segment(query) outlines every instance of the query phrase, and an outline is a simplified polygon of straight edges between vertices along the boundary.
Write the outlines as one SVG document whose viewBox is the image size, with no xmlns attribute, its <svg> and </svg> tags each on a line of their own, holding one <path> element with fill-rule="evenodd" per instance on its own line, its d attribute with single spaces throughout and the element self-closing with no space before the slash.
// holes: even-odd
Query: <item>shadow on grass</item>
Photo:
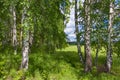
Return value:
<svg viewBox="0 0 120 80">
<path fill-rule="evenodd" d="M 81 67 L 81 64 L 79 60 L 79 57 L 77 53 L 73 51 L 57 51 L 56 54 L 52 54 L 53 58 L 56 60 L 63 60 L 68 63 L 72 65 L 72 67 L 75 67 L 75 64 L 80 64 Z"/>
<path fill-rule="evenodd" d="M 39 53 L 35 54 L 31 54 L 30 58 L 30 62 L 29 63 L 30 67 L 29 69 L 31 73 L 31 74 L 35 75 L 35 71 L 38 70 L 39 70 L 39 71 L 42 76 L 46 76 L 45 77 L 44 79 L 48 77 L 50 74 L 54 74 L 55 77 L 58 74 L 62 76 L 62 77 L 66 76 L 68 77 L 73 76 L 70 78 L 76 77 L 78 79 L 85 80 L 83 79 L 87 77 L 89 79 L 87 80 L 91 80 L 93 79 L 92 77 L 98 78 L 102 79 L 100 77 L 102 76 L 100 75 L 105 73 L 101 73 L 99 75 L 95 75 L 97 74 L 96 68 L 93 66 L 92 72 L 85 74 L 83 68 L 84 70 L 84 65 L 81 64 L 79 60 L 79 56 L 78 56 L 77 52 L 73 51 L 57 51 L 53 54 Z M 104 56 L 99 56 L 98 61 L 98 65 L 104 65 L 106 60 L 106 57 Z M 106 73 L 104 74 L 108 76 L 112 76 L 108 74 L 108 75 Z M 93 63 L 94 61 L 94 56 L 93 58 Z M 117 66 L 113 66 L 116 67 L 117 69 Z"/>
<path fill-rule="evenodd" d="M 79 57 L 77 53 L 73 51 L 57 51 L 53 54 L 49 54 L 43 53 L 32 54 L 30 55 L 29 68 L 29 72 L 34 75 L 35 75 L 35 71 L 38 70 L 39 70 L 40 73 L 43 77 L 43 75 L 47 77 L 48 77 L 48 75 L 52 74 L 59 75 L 62 77 L 70 77 L 68 78 L 72 77 L 71 78 L 75 77 L 78 78 L 80 72 L 83 71 L 83 64 L 82 66 L 79 60 Z"/>
<path fill-rule="evenodd" d="M 107 76 L 108 79 L 111 80 L 113 80 L 109 77 L 111 76 L 116 77 L 116 76 L 108 74 L 102 73 L 98 75 L 96 75 L 96 69 L 93 68 L 93 71 L 89 73 L 85 74 L 83 71 L 83 67 L 85 66 L 81 64 L 79 60 L 79 56 L 78 56 L 77 52 L 73 51 L 57 51 L 53 54 L 42 53 L 40 52 L 28 54 L 30 55 L 29 60 L 29 69 L 28 71 L 29 75 L 27 76 L 31 76 L 30 75 L 34 77 L 38 78 L 38 76 L 40 76 L 44 79 L 42 80 L 54 80 L 52 79 L 48 79 L 52 77 L 53 78 L 56 80 L 86 80 L 84 79 L 89 80 L 102 80 Z M 120 70 L 119 65 L 120 67 L 120 59 L 114 58 L 113 61 L 114 62 L 113 66 L 113 70 L 117 71 L 118 75 L 119 74 Z M 99 56 L 98 61 L 98 65 L 104 65 L 106 57 L 104 56 Z M 18 55 L 14 60 L 12 57 L 13 62 L 10 62 L 12 65 L 17 59 L 17 63 L 21 63 L 20 62 L 21 60 L 18 61 L 21 57 L 21 55 Z M 117 78 L 113 79 L 115 80 L 119 79 L 117 74 Z M 16 64 L 15 66 L 19 66 L 20 65 Z M 93 63 L 94 61 L 94 56 L 93 58 Z"/>
</svg>

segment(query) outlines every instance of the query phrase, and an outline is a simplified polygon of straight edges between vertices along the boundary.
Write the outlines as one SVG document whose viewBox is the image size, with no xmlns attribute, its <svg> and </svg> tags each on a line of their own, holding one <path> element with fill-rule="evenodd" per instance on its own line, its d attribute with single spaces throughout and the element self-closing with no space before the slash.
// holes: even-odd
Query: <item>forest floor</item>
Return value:
<svg viewBox="0 0 120 80">
<path fill-rule="evenodd" d="M 24 80 L 120 80 L 120 58 L 116 57 L 118 56 L 113 55 L 113 61 L 111 73 L 97 72 L 96 68 L 94 65 L 95 51 L 92 51 L 93 66 L 92 71 L 88 73 L 84 73 L 84 67 L 79 61 L 79 57 L 77 53 L 77 49 L 76 46 L 69 46 L 64 49 L 60 50 L 58 50 L 54 53 L 53 54 L 47 53 L 42 53 L 38 51 L 29 54 L 29 68 L 27 72 L 25 73 L 21 70 L 19 70 L 19 69 L 21 62 L 21 54 L 15 55 L 10 54 L 12 53 L 6 54 L 1 53 L 0 56 L 0 80 L 21 80 L 20 78 L 24 75 L 26 76 L 26 79 Z M 104 49 L 99 52 L 98 65 L 103 66 L 104 62 L 105 64 L 105 59 L 106 57 Z M 82 46 L 82 50 L 83 52 L 83 48 Z M 7 51 L 6 53 L 8 53 Z"/>
</svg>

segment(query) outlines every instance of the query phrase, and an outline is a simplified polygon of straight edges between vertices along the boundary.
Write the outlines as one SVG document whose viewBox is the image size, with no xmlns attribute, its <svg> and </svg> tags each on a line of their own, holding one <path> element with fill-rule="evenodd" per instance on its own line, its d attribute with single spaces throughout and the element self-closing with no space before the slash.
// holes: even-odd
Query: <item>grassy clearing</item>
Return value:
<svg viewBox="0 0 120 80">
<path fill-rule="evenodd" d="M 53 54 L 42 53 L 38 51 L 34 53 L 30 53 L 29 62 L 29 70 L 25 73 L 24 74 L 22 70 L 19 70 L 21 60 L 21 56 L 20 54 L 15 56 L 10 54 L 5 54 L 1 53 L 0 56 L 0 74 L 1 80 L 5 80 L 9 79 L 14 80 L 18 80 L 24 75 L 26 76 L 26 80 L 119 80 L 120 78 L 120 58 L 118 58 L 115 56 L 113 56 L 113 64 L 112 71 L 114 74 L 101 73 L 97 73 L 96 69 L 94 66 L 92 72 L 86 74 L 83 72 L 83 68 L 84 66 L 80 64 L 76 46 L 68 46 L 67 48 L 60 50 L 58 50 Z M 99 55 L 99 65 L 102 65 L 104 63 L 105 59 L 105 52 L 104 54 L 102 50 L 99 54 L 103 54 L 101 55 Z M 94 58 L 95 54 L 93 53 L 94 51 L 92 52 L 93 58 Z M 83 52 L 83 48 L 82 46 L 82 50 Z M 94 61 L 94 59 L 92 60 Z"/>
</svg>

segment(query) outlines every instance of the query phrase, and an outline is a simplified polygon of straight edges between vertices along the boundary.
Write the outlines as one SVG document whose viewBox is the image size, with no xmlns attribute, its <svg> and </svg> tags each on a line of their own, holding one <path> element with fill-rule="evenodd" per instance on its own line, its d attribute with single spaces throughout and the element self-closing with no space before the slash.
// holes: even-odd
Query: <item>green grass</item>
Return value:
<svg viewBox="0 0 120 80">
<path fill-rule="evenodd" d="M 72 45 L 74 46 L 69 46 L 65 48 L 60 50 L 59 48 L 57 51 L 72 51 L 77 52 L 77 46 Z M 83 47 L 82 48 L 83 50 Z"/>
<path fill-rule="evenodd" d="M 93 66 L 92 72 L 88 73 L 85 74 L 83 71 L 83 67 L 84 67 L 79 61 L 79 57 L 77 53 L 77 49 L 76 46 L 69 46 L 64 49 L 60 50 L 58 50 L 54 53 L 52 54 L 44 53 L 37 51 L 29 54 L 29 68 L 27 72 L 25 73 L 24 74 L 22 70 L 19 70 L 20 65 L 21 61 L 21 54 L 16 55 L 16 56 L 11 53 L 13 52 L 7 51 L 8 52 L 10 52 L 8 56 L 8 53 L 6 54 L 0 53 L 0 78 L 1 76 L 0 80 L 5 80 L 9 79 L 14 80 L 18 80 L 24 75 L 26 76 L 26 80 L 119 80 L 120 78 L 120 58 L 118 58 L 115 56 L 113 56 L 113 60 L 112 73 L 114 73 L 115 74 L 104 73 L 100 73 L 98 74 L 95 67 Z M 105 58 L 105 54 L 104 50 L 101 50 L 99 54 L 99 65 L 104 65 L 102 64 L 106 62 L 104 62 L 106 57 Z M 92 58 L 94 58 L 95 54 L 94 50 L 93 52 L 92 50 Z M 82 53 L 84 50 L 82 46 L 82 48 Z M 94 62 L 94 59 L 93 60 Z"/>
</svg>

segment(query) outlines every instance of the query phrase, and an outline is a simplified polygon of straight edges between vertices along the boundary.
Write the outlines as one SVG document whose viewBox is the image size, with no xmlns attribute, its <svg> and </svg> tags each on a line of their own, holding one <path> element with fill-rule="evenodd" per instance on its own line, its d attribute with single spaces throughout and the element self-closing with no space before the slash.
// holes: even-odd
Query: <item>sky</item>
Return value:
<svg viewBox="0 0 120 80">
<path fill-rule="evenodd" d="M 67 38 L 71 41 L 76 41 L 75 37 L 76 38 L 74 31 L 75 33 L 75 27 L 74 14 L 74 8 L 71 8 L 70 11 L 70 19 L 66 26 L 65 30 L 63 31 L 68 35 Z"/>
<path fill-rule="evenodd" d="M 66 29 L 65 27 L 64 31 L 68 36 L 66 37 L 70 40 L 69 41 L 73 42 L 76 41 L 75 28 L 75 24 L 74 15 L 74 11 L 75 13 L 74 7 L 71 7 L 70 10 L 70 19 L 66 26 Z M 73 0 L 70 0 L 71 3 Z M 81 1 L 84 2 L 84 0 Z M 118 1 L 120 0 L 115 0 Z M 79 1 L 80 0 L 78 0 L 78 1 Z"/>
<path fill-rule="evenodd" d="M 75 12 L 74 7 L 71 7 L 70 10 L 70 18 L 69 22 L 68 22 L 66 27 L 64 31 L 68 36 L 66 37 L 72 42 L 76 41 L 75 28 L 75 22 L 74 18 L 75 18 L 74 14 Z M 72 2 L 72 0 L 69 1 Z M 83 2 L 84 0 L 81 1 Z M 78 0 L 78 1 L 79 1 L 80 0 Z"/>
</svg>

